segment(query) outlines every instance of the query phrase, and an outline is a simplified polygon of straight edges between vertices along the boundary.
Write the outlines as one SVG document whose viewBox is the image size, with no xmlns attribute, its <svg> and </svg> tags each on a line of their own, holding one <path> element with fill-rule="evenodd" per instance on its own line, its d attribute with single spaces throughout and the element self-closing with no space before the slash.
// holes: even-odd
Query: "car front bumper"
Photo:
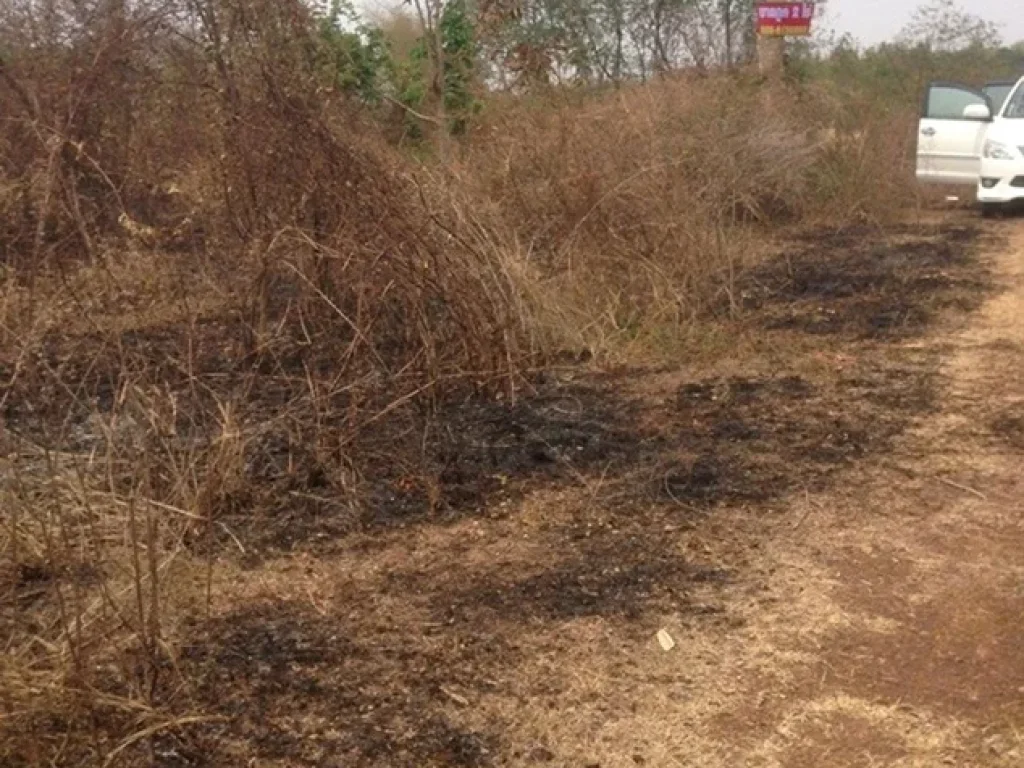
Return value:
<svg viewBox="0 0 1024 768">
<path fill-rule="evenodd" d="M 1002 160 L 982 159 L 980 178 L 977 195 L 979 201 L 983 203 L 1008 203 L 1024 199 L 1024 160 Z"/>
</svg>

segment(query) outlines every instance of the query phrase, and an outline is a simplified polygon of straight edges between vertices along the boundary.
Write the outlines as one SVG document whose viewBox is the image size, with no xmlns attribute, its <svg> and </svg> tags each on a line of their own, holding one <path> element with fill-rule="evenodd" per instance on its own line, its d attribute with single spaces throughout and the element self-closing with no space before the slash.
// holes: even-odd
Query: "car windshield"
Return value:
<svg viewBox="0 0 1024 768">
<path fill-rule="evenodd" d="M 1024 87 L 1017 87 L 1006 106 L 1003 117 L 1013 119 L 1024 119 Z"/>
<path fill-rule="evenodd" d="M 1014 83 L 994 83 L 984 86 L 983 91 L 989 98 L 992 106 L 993 113 L 998 115 L 1007 98 L 1013 90 Z"/>
</svg>

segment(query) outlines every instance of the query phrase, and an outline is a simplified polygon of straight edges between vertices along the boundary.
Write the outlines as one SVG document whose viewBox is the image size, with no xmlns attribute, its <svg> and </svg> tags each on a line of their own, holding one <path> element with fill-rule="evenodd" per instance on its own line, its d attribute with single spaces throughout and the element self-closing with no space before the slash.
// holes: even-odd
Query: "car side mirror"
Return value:
<svg viewBox="0 0 1024 768">
<path fill-rule="evenodd" d="M 992 113 L 989 107 L 984 104 L 970 104 L 963 110 L 963 118 L 968 120 L 985 121 L 992 121 Z"/>
</svg>

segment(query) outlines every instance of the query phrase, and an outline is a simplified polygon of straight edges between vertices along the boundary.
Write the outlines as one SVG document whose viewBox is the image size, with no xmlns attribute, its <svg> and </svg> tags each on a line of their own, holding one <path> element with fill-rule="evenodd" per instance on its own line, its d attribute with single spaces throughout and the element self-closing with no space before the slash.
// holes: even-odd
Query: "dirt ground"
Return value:
<svg viewBox="0 0 1024 768">
<path fill-rule="evenodd" d="M 165 765 L 216 764 L 378 766 L 938 766 L 1014 766 L 1024 764 L 1024 530 L 1021 526 L 1024 384 L 1024 221 L 1003 221 L 979 231 L 972 215 L 954 214 L 951 221 L 886 233 L 851 232 L 804 242 L 747 278 L 741 350 L 686 369 L 595 376 L 567 371 L 536 396 L 511 408 L 466 407 L 463 426 L 443 450 L 448 505 L 417 508 L 402 485 L 341 537 L 327 520 L 286 541 L 251 531 L 243 546 L 261 554 L 220 565 L 217 618 L 192 624 L 179 663 L 192 681 L 191 706 L 223 715 L 227 721 L 163 736 L 155 752 Z M 664 628 L 676 645 L 664 651 L 655 636 Z"/>
<path fill-rule="evenodd" d="M 1002 221 L 994 230 L 1002 238 L 988 247 L 985 262 L 994 272 L 996 291 L 964 327 L 931 333 L 907 346 L 937 352 L 942 380 L 932 411 L 901 436 L 888 459 L 847 477 L 830 493 L 792 500 L 793 532 L 771 540 L 769 589 L 780 607 L 753 614 L 760 642 L 743 644 L 738 691 L 705 727 L 707 754 L 677 764 L 784 766 L 1014 766 L 1024 764 L 1024 641 L 1020 621 L 1024 604 L 1024 459 L 1019 448 L 1024 400 L 1024 224 Z M 751 674 L 751 659 L 768 667 Z"/>
<path fill-rule="evenodd" d="M 352 510 L 335 507 L 314 488 L 285 494 L 274 516 L 224 516 L 231 539 L 215 565 L 211 612 L 196 611 L 177 628 L 168 706 L 217 718 L 163 731 L 120 758 L 164 766 L 508 766 L 621 767 L 1024 766 L 1024 526 L 1024 219 L 982 222 L 964 210 L 882 232 L 871 228 L 803 237 L 742 280 L 740 319 L 706 318 L 730 334 L 730 347 L 671 369 L 592 372 L 575 365 L 558 371 L 515 404 L 468 402 L 446 414 L 426 446 L 438 467 L 432 478 L 405 477 L 382 464 L 371 504 Z M 23 573 L 20 602 L 46 588 L 45 574 Z"/>
</svg>

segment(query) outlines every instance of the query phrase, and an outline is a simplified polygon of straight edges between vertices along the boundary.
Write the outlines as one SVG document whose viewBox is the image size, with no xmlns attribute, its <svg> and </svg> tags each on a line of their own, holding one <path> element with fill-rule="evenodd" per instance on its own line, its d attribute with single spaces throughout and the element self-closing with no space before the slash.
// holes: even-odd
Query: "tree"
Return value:
<svg viewBox="0 0 1024 768">
<path fill-rule="evenodd" d="M 381 30 L 361 24 L 350 4 L 341 0 L 332 0 L 329 13 L 319 21 L 319 61 L 328 78 L 341 92 L 356 96 L 370 103 L 379 101 L 381 81 L 389 62 L 387 46 Z"/>
<path fill-rule="evenodd" d="M 417 107 L 426 100 L 432 102 L 436 115 L 438 149 L 442 157 L 446 156 L 448 140 L 451 133 L 460 133 L 465 130 L 469 117 L 477 106 L 473 91 L 477 65 L 477 46 L 474 19 L 465 0 L 407 0 L 414 7 L 424 35 L 412 52 L 401 101 L 409 107 Z"/>
<path fill-rule="evenodd" d="M 736 60 L 738 52 L 749 47 L 753 31 L 752 29 L 754 9 L 752 0 L 721 0 L 721 10 L 724 45 L 724 63 L 730 69 Z"/>
<path fill-rule="evenodd" d="M 917 9 L 906 27 L 900 32 L 899 41 L 908 45 L 921 45 L 936 51 L 950 52 L 976 47 L 995 47 L 1001 43 L 1001 35 L 997 25 L 962 9 L 955 0 L 933 0 Z"/>
<path fill-rule="evenodd" d="M 593 83 L 616 83 L 630 79 L 641 79 L 688 67 L 706 68 L 732 64 L 748 59 L 753 49 L 753 0 L 479 0 L 481 42 L 496 70 L 495 81 L 519 86 L 571 80 Z"/>
<path fill-rule="evenodd" d="M 423 33 L 409 53 L 408 62 L 398 62 L 395 68 L 395 77 L 398 99 L 417 120 L 425 116 L 419 110 L 432 108 L 436 115 L 425 118 L 437 125 L 438 149 L 442 156 L 446 154 L 449 135 L 465 132 L 470 117 L 479 107 L 474 92 L 477 76 L 477 48 L 475 26 L 465 0 L 414 0 L 418 21 Z M 410 123 L 414 134 L 420 134 L 418 123 Z"/>
</svg>

